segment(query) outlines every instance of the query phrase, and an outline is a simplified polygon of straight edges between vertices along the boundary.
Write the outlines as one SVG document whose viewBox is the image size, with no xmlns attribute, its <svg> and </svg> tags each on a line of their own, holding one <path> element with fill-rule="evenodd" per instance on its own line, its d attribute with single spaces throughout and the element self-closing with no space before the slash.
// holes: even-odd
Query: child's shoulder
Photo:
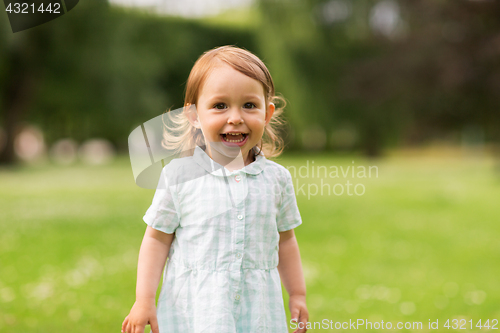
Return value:
<svg viewBox="0 0 500 333">
<path fill-rule="evenodd" d="M 183 167 L 187 166 L 193 163 L 194 161 L 192 156 L 186 156 L 188 157 L 183 157 L 175 158 L 171 160 L 163 167 L 163 171 L 171 172 L 176 171 Z"/>
<path fill-rule="evenodd" d="M 162 171 L 172 184 L 183 182 L 197 178 L 203 175 L 204 173 L 203 169 L 200 168 L 192 156 L 182 157 L 173 159 L 163 167 Z"/>
<path fill-rule="evenodd" d="M 291 175 L 290 172 L 287 167 L 284 166 L 274 161 L 267 159 L 264 161 L 266 162 L 265 169 L 268 170 L 273 173 L 277 176 L 281 178 L 279 179 L 285 182 L 289 180 L 287 179 L 291 179 Z"/>
</svg>

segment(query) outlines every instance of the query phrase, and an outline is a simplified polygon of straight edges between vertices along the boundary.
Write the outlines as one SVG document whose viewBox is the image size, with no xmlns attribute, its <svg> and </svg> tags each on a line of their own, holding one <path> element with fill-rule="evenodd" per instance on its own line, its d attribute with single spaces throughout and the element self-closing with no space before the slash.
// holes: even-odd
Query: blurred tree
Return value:
<svg viewBox="0 0 500 333">
<path fill-rule="evenodd" d="M 37 75 L 36 64 L 41 51 L 40 46 L 36 41 L 38 37 L 38 33 L 30 30 L 21 32 L 14 38 L 10 36 L 11 32 L 8 23 L 5 19 L 6 15 L 0 22 L 0 110 L 1 122 L 4 128 L 5 134 L 5 138 L 4 148 L 0 153 L 0 163 L 8 163 L 13 161 L 15 157 L 14 152 L 14 139 L 18 129 L 17 125 L 26 118 L 27 111 L 33 100 L 34 91 L 37 83 Z"/>
<path fill-rule="evenodd" d="M 352 76 L 344 90 L 352 100 L 365 101 L 366 104 L 379 104 L 384 101 L 393 100 L 388 116 L 399 118 L 402 122 L 397 122 L 399 136 L 405 143 L 420 144 L 429 139 L 462 132 L 469 125 L 478 125 L 490 140 L 499 141 L 497 135 L 500 124 L 498 115 L 500 78 L 500 34 L 498 33 L 500 25 L 500 6 L 499 2 L 479 1 L 420 1 L 416 2 L 401 2 L 401 17 L 405 20 L 406 30 L 403 35 L 393 39 L 375 35 L 377 42 L 384 46 L 383 56 L 374 57 L 349 69 Z"/>
<path fill-rule="evenodd" d="M 86 89 L 75 90 L 73 85 L 68 85 L 64 77 L 69 77 L 72 82 L 77 82 L 79 69 L 83 67 L 85 71 L 97 65 L 99 61 L 104 59 L 101 54 L 94 54 L 94 59 L 89 59 L 93 66 L 85 67 L 86 63 L 80 58 L 87 44 L 85 39 L 101 38 L 96 49 L 104 52 L 106 44 L 105 35 L 106 29 L 99 29 L 106 22 L 105 18 L 108 6 L 106 0 L 93 0 L 80 5 L 77 10 L 70 12 L 64 16 L 48 23 L 14 34 L 9 29 L 6 21 L 2 21 L 2 27 L 0 41 L 0 47 L 3 55 L 0 59 L 2 63 L 0 74 L 2 85 L 0 90 L 1 94 L 2 125 L 5 129 L 6 135 L 6 142 L 5 147 L 0 153 L 0 164 L 10 164 L 15 162 L 14 141 L 22 123 L 28 121 L 42 120 L 48 125 L 77 115 L 68 113 L 76 110 L 70 106 L 86 101 L 85 97 Z M 68 39 L 68 34 L 72 31 L 80 32 L 75 39 Z M 48 106 L 42 102 L 55 99 L 59 101 Z M 95 87 L 100 85 L 94 79 L 88 87 Z M 61 105 L 66 105 L 65 112 L 61 112 Z M 47 111 L 39 115 L 39 111 Z M 98 34 L 92 35 L 98 31 L 102 32 Z"/>
<path fill-rule="evenodd" d="M 261 0 L 259 4 L 265 24 L 260 29 L 260 40 L 272 66 L 278 83 L 282 85 L 284 94 L 291 102 L 289 106 L 291 121 L 297 131 L 294 145 L 300 147 L 308 128 L 321 128 L 329 135 L 340 124 L 353 123 L 361 134 L 362 145 L 369 154 L 377 155 L 382 142 L 382 129 L 378 124 L 383 120 L 375 110 L 367 110 L 365 105 L 356 104 L 345 99 L 346 94 L 343 88 L 345 81 L 351 79 L 348 67 L 375 56 L 380 53 L 380 46 L 367 36 L 365 24 L 359 24 L 359 16 L 351 17 L 355 8 L 357 15 L 366 11 L 369 3 L 365 1 L 356 2 L 354 6 L 351 2 L 335 1 L 328 2 L 314 1 L 293 1 Z M 331 17 L 326 17 L 327 5 L 334 5 Z"/>
<path fill-rule="evenodd" d="M 327 148 L 337 148 L 335 140 L 350 135 L 351 146 L 373 156 L 379 155 L 384 147 L 400 144 L 420 144 L 429 139 L 452 136 L 457 141 L 475 129 L 488 140 L 500 142 L 499 94 L 500 82 L 500 3 L 491 1 L 426 0 L 410 2 L 391 0 L 311 0 L 303 1 L 281 0 L 260 0 L 257 11 L 249 11 L 246 18 L 228 23 L 217 24 L 224 16 L 200 21 L 159 16 L 110 6 L 103 0 L 84 1 L 61 19 L 12 35 L 5 17 L 0 17 L 0 120 L 7 133 L 7 148 L 1 153 L 0 162 L 12 162 L 14 136 L 19 123 L 24 120 L 41 124 L 49 143 L 61 137 L 71 137 L 80 141 L 90 137 L 104 137 L 123 147 L 132 128 L 168 109 L 181 106 L 185 81 L 194 62 L 202 52 L 219 45 L 235 44 L 255 52 L 268 64 L 277 88 L 289 102 L 286 114 L 291 123 L 289 142 L 300 148 L 308 139 L 307 134 L 316 131 L 327 133 Z"/>
<path fill-rule="evenodd" d="M 41 126 L 49 143 L 63 137 L 70 137 L 80 141 L 92 137 L 102 137 L 110 140 L 121 149 L 126 147 L 128 135 L 133 128 L 172 107 L 181 107 L 183 103 L 183 85 L 195 60 L 206 50 L 225 44 L 236 44 L 250 49 L 254 48 L 253 34 L 243 29 L 235 30 L 211 26 L 192 20 L 164 17 L 139 11 L 107 6 L 107 1 L 93 0 L 79 4 L 77 8 L 59 19 L 14 35 L 5 29 L 0 32 L 0 47 L 10 50 L 10 56 L 0 56 L 2 81 L 7 84 L 1 88 L 3 104 L 11 103 L 2 109 L 3 119 L 1 124 L 7 129 L 9 139 L 0 163 L 10 163 L 14 162 L 13 143 L 16 130 L 21 120 L 33 122 Z M 20 72 L 36 79 L 36 84 L 27 84 Z"/>
<path fill-rule="evenodd" d="M 499 19 L 500 3 L 491 1 L 443 1 L 431 0 L 410 2 L 390 0 L 373 1 L 319 0 L 301 1 L 261 0 L 259 7 L 264 18 L 260 36 L 268 51 L 268 56 L 277 64 L 274 70 L 278 77 L 282 76 L 283 90 L 291 92 L 293 122 L 300 129 L 315 123 L 331 132 L 344 123 L 353 124 L 359 134 L 358 146 L 369 155 L 378 155 L 383 147 L 401 142 L 418 144 L 430 139 L 461 131 L 472 123 L 485 131 L 487 139 L 499 141 L 500 126 L 498 114 L 500 79 L 499 54 L 500 50 Z M 297 110 L 307 110 L 307 114 Z"/>
</svg>

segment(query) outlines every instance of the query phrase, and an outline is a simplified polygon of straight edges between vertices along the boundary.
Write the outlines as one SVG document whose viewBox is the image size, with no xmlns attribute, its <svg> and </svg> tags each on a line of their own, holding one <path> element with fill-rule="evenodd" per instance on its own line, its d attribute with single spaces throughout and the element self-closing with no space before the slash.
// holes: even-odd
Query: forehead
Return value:
<svg viewBox="0 0 500 333">
<path fill-rule="evenodd" d="M 265 86 L 258 80 L 246 75 L 227 64 L 223 63 L 222 64 L 218 64 L 211 69 L 200 88 L 200 95 L 204 93 L 221 92 L 231 93 L 232 92 L 247 92 L 265 95 Z"/>
</svg>

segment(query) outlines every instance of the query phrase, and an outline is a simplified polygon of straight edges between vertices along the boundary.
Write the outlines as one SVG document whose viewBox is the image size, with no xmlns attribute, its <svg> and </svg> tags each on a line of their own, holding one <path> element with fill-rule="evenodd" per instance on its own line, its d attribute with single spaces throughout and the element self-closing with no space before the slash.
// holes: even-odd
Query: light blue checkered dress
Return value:
<svg viewBox="0 0 500 333">
<path fill-rule="evenodd" d="M 172 160 L 163 170 L 152 204 L 143 218 L 149 226 L 166 233 L 176 233 L 170 249 L 157 308 L 160 333 L 245 333 L 288 333 L 279 274 L 277 269 L 278 261 L 279 232 L 292 229 L 302 224 L 289 171 L 282 166 L 258 154 L 255 161 L 241 169 L 231 172 L 212 160 L 201 147 L 196 147 L 192 156 Z"/>
</svg>

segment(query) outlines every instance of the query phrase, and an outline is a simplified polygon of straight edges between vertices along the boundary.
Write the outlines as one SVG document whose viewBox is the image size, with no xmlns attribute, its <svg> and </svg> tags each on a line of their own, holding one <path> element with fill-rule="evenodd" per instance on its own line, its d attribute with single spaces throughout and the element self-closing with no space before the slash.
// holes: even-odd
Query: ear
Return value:
<svg viewBox="0 0 500 333">
<path fill-rule="evenodd" d="M 266 113 L 265 124 L 267 125 L 271 119 L 273 114 L 274 114 L 275 108 L 275 104 L 271 102 L 267 104 Z"/>
<path fill-rule="evenodd" d="M 191 125 L 196 128 L 201 128 L 199 121 L 197 112 L 196 107 L 194 104 L 189 104 L 184 107 L 184 113 Z"/>
</svg>

